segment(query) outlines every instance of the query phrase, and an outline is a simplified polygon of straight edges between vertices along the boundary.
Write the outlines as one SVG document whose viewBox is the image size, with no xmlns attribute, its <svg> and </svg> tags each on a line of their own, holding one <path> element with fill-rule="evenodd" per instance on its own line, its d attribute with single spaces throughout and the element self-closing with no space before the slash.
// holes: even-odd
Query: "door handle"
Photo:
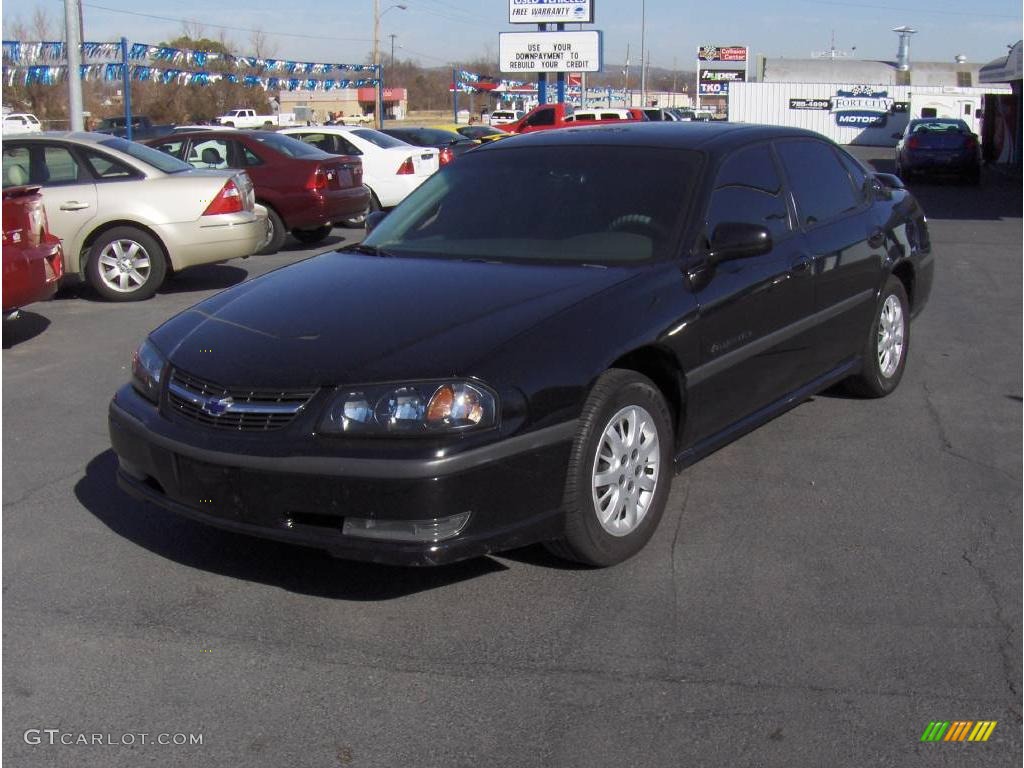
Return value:
<svg viewBox="0 0 1024 768">
<path fill-rule="evenodd" d="M 65 211 L 75 211 L 84 209 L 90 207 L 90 203 L 75 201 L 67 201 L 60 206 L 60 210 Z"/>
<path fill-rule="evenodd" d="M 798 273 L 806 271 L 810 268 L 813 258 L 807 254 L 801 254 L 796 258 L 794 259 L 791 265 L 791 272 Z"/>
<path fill-rule="evenodd" d="M 885 240 L 885 236 L 883 230 L 876 227 L 869 232 L 867 241 L 869 246 L 876 249 L 883 247 Z"/>
</svg>

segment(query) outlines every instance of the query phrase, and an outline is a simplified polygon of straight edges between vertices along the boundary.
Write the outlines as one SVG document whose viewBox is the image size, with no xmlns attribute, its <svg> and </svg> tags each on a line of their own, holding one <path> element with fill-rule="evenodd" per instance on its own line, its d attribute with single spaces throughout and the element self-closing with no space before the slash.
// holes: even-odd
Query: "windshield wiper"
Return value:
<svg viewBox="0 0 1024 768">
<path fill-rule="evenodd" d="M 367 254 L 375 256 L 384 257 L 393 256 L 393 254 L 378 246 L 372 246 L 361 243 L 357 243 L 347 247 L 344 250 Z"/>
</svg>

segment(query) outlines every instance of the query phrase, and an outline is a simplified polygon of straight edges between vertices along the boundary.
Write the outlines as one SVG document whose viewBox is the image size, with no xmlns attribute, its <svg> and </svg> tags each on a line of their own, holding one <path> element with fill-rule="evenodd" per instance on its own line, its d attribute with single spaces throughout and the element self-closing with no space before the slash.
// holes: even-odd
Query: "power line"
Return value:
<svg viewBox="0 0 1024 768">
<path fill-rule="evenodd" d="M 334 41 L 345 41 L 369 43 L 373 41 L 366 38 L 350 38 L 334 36 L 321 36 L 273 31 L 272 33 L 262 29 L 236 27 L 206 22 L 193 19 L 171 17 L 119 9 L 83 2 L 83 7 L 114 13 L 147 18 L 184 24 L 190 24 L 232 31 L 251 33 L 261 33 L 268 36 L 289 37 L 315 40 Z"/>
</svg>

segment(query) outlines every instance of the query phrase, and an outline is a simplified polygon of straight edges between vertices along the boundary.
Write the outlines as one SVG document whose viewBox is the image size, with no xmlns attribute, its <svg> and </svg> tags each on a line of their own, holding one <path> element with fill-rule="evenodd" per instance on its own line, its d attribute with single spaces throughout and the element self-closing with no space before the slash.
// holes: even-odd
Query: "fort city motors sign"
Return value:
<svg viewBox="0 0 1024 768">
<path fill-rule="evenodd" d="M 593 0 L 572 0 L 568 2 L 564 0 L 509 0 L 509 23 L 593 23 L 594 17 Z"/>
<path fill-rule="evenodd" d="M 870 86 L 855 86 L 849 90 L 837 90 L 835 96 L 832 100 L 831 111 L 835 116 L 837 125 L 859 127 L 885 127 L 888 115 L 892 111 L 895 101 L 885 90 L 876 91 Z"/>
</svg>

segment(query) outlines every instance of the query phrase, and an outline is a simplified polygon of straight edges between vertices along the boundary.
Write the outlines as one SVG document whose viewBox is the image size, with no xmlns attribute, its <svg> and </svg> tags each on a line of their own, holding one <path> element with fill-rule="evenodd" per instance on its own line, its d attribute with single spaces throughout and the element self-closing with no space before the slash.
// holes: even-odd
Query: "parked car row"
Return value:
<svg viewBox="0 0 1024 768">
<path fill-rule="evenodd" d="M 170 271 L 250 255 L 264 242 L 267 234 L 266 211 L 256 205 L 251 181 L 247 173 L 230 170 L 201 170 L 137 142 L 97 133 L 47 132 L 9 138 L 2 148 L 3 189 L 38 185 L 51 230 L 62 242 L 65 279 L 87 280 L 100 295 L 111 301 L 143 300 L 156 292 Z"/>
</svg>

